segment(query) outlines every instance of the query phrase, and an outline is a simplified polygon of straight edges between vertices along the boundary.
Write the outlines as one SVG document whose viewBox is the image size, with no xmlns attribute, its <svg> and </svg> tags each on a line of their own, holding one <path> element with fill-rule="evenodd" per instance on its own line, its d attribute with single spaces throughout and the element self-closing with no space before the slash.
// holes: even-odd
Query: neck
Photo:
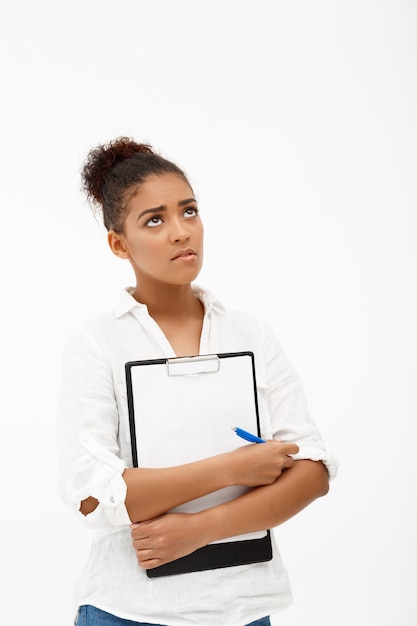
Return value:
<svg viewBox="0 0 417 626">
<path fill-rule="evenodd" d="M 186 319 L 199 314 L 201 310 L 201 304 L 197 298 L 193 295 L 191 284 L 179 285 L 149 286 L 145 289 L 142 285 L 137 285 L 133 295 L 134 298 L 147 306 L 149 314 L 155 319 L 173 318 L 180 319 Z"/>
</svg>

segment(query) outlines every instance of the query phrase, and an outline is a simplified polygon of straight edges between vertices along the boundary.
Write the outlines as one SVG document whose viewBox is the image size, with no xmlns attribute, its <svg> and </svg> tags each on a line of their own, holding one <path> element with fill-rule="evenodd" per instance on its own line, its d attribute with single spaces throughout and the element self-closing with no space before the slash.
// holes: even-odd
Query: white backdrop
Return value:
<svg viewBox="0 0 417 626">
<path fill-rule="evenodd" d="M 218 294 L 228 306 L 254 311 L 271 322 L 302 378 L 312 414 L 332 444 L 342 465 L 330 494 L 275 531 L 293 583 L 295 606 L 273 617 L 273 625 L 357 626 L 413 626 L 417 623 L 416 582 L 416 343 L 417 4 L 415 0 L 285 1 L 206 0 L 144 1 L 74 0 L 70 2 L 3 2 L 0 15 L 1 83 L 2 324 L 3 431 L 1 461 L 3 510 L 1 530 L 2 622 L 8 626 L 65 626 L 71 624 L 72 587 L 92 537 L 56 498 L 55 410 L 62 346 L 66 332 L 76 323 L 111 306 L 121 287 L 133 281 L 129 266 L 110 255 L 102 228 L 92 216 L 79 190 L 79 169 L 89 147 L 123 134 L 147 141 L 186 170 L 197 194 L 206 228 L 206 262 L 199 282 Z"/>
</svg>

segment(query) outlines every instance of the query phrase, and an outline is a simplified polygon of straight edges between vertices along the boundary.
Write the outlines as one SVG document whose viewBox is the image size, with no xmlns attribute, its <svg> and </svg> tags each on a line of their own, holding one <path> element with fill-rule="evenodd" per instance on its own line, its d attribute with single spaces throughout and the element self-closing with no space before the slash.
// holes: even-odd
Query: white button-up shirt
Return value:
<svg viewBox="0 0 417 626">
<path fill-rule="evenodd" d="M 76 596 L 78 605 L 90 604 L 126 619 L 177 626 L 211 626 L 215 625 L 240 626 L 286 607 L 292 602 L 290 585 L 273 536 L 273 558 L 270 562 L 150 579 L 138 565 L 130 534 L 130 520 L 125 506 L 126 486 L 122 473 L 132 462 L 125 373 L 125 363 L 129 361 L 175 357 L 175 353 L 159 327 L 149 315 L 146 306 L 137 302 L 131 294 L 132 288 L 122 292 L 116 309 L 81 325 L 69 333 L 64 354 L 58 417 L 60 472 L 59 491 L 62 498 L 86 525 L 97 529 L 88 562 L 79 582 Z M 208 291 L 194 287 L 195 296 L 202 301 L 205 311 L 200 344 L 200 354 L 241 351 L 252 351 L 255 356 L 256 377 L 261 436 L 296 442 L 300 449 L 295 459 L 323 460 L 332 480 L 338 466 L 328 446 L 310 418 L 299 378 L 280 346 L 271 328 L 263 321 L 247 313 L 227 311 Z M 90 515 L 84 517 L 79 511 L 81 500 L 94 496 L 100 503 Z"/>
</svg>

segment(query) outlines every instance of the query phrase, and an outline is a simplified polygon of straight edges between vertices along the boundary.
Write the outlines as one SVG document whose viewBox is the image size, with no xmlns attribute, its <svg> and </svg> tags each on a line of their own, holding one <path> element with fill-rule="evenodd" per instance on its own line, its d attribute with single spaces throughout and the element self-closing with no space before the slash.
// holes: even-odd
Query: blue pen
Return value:
<svg viewBox="0 0 417 626">
<path fill-rule="evenodd" d="M 238 427 L 233 427 L 235 428 L 232 428 L 238 436 L 252 443 L 263 443 L 266 441 L 265 440 Z"/>
</svg>

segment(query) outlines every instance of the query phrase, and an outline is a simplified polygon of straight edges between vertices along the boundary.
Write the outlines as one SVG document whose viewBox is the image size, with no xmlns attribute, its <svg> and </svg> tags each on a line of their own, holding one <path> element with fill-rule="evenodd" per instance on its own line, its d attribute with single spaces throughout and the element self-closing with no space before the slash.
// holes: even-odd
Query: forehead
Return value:
<svg viewBox="0 0 417 626">
<path fill-rule="evenodd" d="M 134 206 L 144 208 L 150 208 L 164 205 L 169 203 L 195 197 L 188 182 L 180 175 L 173 173 L 167 173 L 160 175 L 153 175 L 147 178 L 145 182 L 138 186 L 133 194 L 128 201 L 128 207 L 131 208 Z"/>
</svg>

